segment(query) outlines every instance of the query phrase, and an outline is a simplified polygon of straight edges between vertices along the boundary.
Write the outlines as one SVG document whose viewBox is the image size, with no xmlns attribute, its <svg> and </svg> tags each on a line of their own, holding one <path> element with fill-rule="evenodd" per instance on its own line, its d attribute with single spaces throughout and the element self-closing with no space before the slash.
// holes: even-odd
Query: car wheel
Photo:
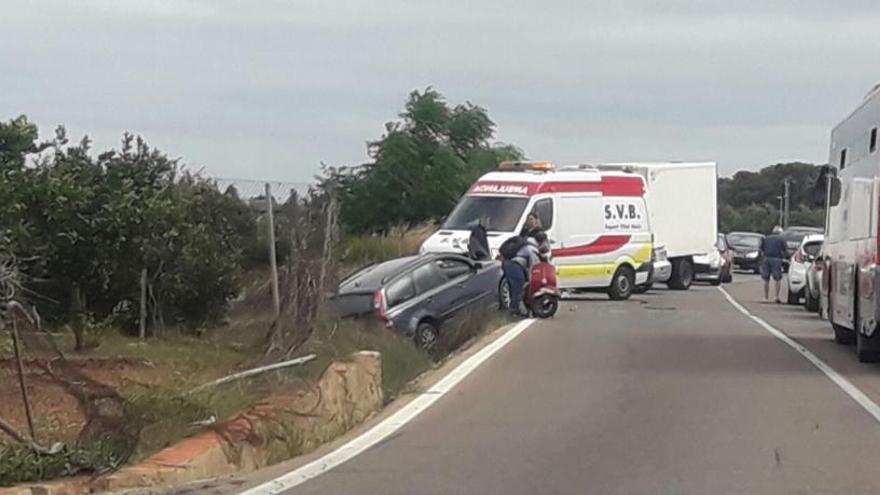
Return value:
<svg viewBox="0 0 880 495">
<path fill-rule="evenodd" d="M 415 335 L 415 341 L 419 347 L 425 350 L 431 350 L 436 345 L 439 338 L 439 334 L 436 326 L 432 323 L 428 321 L 422 321 L 418 326 Z"/>
<path fill-rule="evenodd" d="M 510 307 L 511 291 L 510 287 L 506 279 L 502 279 L 499 288 L 499 310 L 506 310 Z"/>
<path fill-rule="evenodd" d="M 797 292 L 793 292 L 789 289 L 787 292 L 787 304 L 791 305 L 795 305 L 799 304 L 800 300 L 800 294 Z"/>
<path fill-rule="evenodd" d="M 613 277 L 608 292 L 609 297 L 613 300 L 625 300 L 630 297 L 635 287 L 634 283 L 635 277 L 635 273 L 633 269 L 627 265 L 623 265 L 618 268 Z"/>
<path fill-rule="evenodd" d="M 673 260 L 672 267 L 673 272 L 671 278 L 667 284 L 670 288 L 678 290 L 688 290 L 693 280 L 693 266 L 691 261 L 686 258 Z"/>
</svg>

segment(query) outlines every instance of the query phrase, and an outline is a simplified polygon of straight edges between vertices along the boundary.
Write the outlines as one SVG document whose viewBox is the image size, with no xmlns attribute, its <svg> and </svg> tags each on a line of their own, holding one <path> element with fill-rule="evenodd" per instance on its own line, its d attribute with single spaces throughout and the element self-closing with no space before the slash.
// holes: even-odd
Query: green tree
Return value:
<svg viewBox="0 0 880 495">
<path fill-rule="evenodd" d="M 769 232 L 775 224 L 779 223 L 779 204 L 778 197 L 783 194 L 785 180 L 790 179 L 790 225 L 820 226 L 824 225 L 824 187 L 822 181 L 823 167 L 807 163 L 796 162 L 775 164 L 756 171 L 740 171 L 729 178 L 718 178 L 718 222 L 720 231 L 727 232 L 737 230 L 746 231 Z"/>
<path fill-rule="evenodd" d="M 474 180 L 503 160 L 521 158 L 523 153 L 511 146 L 490 144 L 495 128 L 485 109 L 468 103 L 450 108 L 441 94 L 430 87 L 425 90 L 411 92 L 398 121 L 386 124 L 386 133 L 382 138 L 369 144 L 368 150 L 372 161 L 356 168 L 329 169 L 327 174 L 336 185 L 340 195 L 342 224 L 349 230 L 355 232 L 369 232 L 382 231 L 399 224 L 412 224 L 441 218 L 449 212 L 460 196 Z"/>
</svg>

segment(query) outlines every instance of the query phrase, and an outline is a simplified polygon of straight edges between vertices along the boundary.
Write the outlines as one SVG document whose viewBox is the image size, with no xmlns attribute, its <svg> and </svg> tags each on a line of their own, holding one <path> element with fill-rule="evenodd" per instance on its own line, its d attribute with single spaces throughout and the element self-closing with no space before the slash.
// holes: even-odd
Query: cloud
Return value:
<svg viewBox="0 0 880 495">
<path fill-rule="evenodd" d="M 308 181 L 321 163 L 350 164 L 366 160 L 365 142 L 381 135 L 384 122 L 395 118 L 409 90 L 434 85 L 454 103 L 467 100 L 487 107 L 498 126 L 498 139 L 518 145 L 533 156 L 564 161 L 635 159 L 717 159 L 723 174 L 785 160 L 825 161 L 830 128 L 855 106 L 880 76 L 873 67 L 880 53 L 875 34 L 880 14 L 873 1 L 824 2 L 819 0 L 751 1 L 553 1 L 524 4 L 496 0 L 431 2 L 384 0 L 369 1 L 85 0 L 74 3 L 58 0 L 39 0 L 6 7 L 0 25 L 0 119 L 26 112 L 47 132 L 57 123 L 66 123 L 74 135 L 89 132 L 100 148 L 114 145 L 123 130 L 136 130 L 161 147 L 214 174 Z"/>
</svg>

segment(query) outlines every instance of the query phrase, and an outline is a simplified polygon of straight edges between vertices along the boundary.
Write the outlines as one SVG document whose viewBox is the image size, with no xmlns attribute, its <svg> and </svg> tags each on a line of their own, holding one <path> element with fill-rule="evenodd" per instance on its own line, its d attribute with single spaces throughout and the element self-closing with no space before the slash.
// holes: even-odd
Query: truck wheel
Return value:
<svg viewBox="0 0 880 495">
<path fill-rule="evenodd" d="M 873 363 L 880 360 L 880 351 L 873 348 L 869 348 L 868 342 L 876 339 L 870 338 L 861 333 L 860 331 L 856 330 L 855 333 L 855 340 L 856 352 L 858 360 L 863 363 Z"/>
<path fill-rule="evenodd" d="M 860 305 L 856 294 L 855 298 L 854 319 L 855 345 L 857 357 L 860 362 L 865 363 L 872 363 L 880 360 L 880 349 L 878 349 L 877 340 L 880 340 L 874 335 L 869 337 L 861 332 Z M 858 282 L 856 278 L 856 287 Z"/>
<path fill-rule="evenodd" d="M 812 292 L 808 286 L 805 292 L 805 306 L 806 310 L 811 312 L 815 312 L 819 311 L 819 299 L 812 296 Z"/>
<path fill-rule="evenodd" d="M 635 273 L 633 269 L 626 265 L 624 265 L 619 267 L 612 278 L 611 285 L 608 289 L 608 295 L 613 300 L 625 300 L 630 297 L 635 287 L 634 283 L 635 279 Z"/>
<path fill-rule="evenodd" d="M 667 284 L 671 289 L 682 290 L 688 290 L 693 280 L 693 266 L 691 260 L 687 258 L 680 258 L 672 261 L 672 276 Z"/>
<path fill-rule="evenodd" d="M 852 345 L 855 341 L 855 332 L 852 331 L 844 326 L 832 323 L 834 334 L 834 341 L 839 344 L 848 345 Z"/>
</svg>

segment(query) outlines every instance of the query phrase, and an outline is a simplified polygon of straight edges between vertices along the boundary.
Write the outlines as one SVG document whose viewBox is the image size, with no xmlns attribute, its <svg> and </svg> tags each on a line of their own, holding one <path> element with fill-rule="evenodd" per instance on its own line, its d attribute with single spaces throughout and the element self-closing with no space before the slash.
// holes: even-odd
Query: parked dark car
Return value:
<svg viewBox="0 0 880 495">
<path fill-rule="evenodd" d="M 762 260 L 761 245 L 764 235 L 752 232 L 731 232 L 726 235 L 727 244 L 732 251 L 734 266 L 741 269 L 753 271 L 755 273 L 759 273 Z"/>
<path fill-rule="evenodd" d="M 798 251 L 805 236 L 813 234 L 824 234 L 824 228 L 793 226 L 786 229 L 782 234 L 782 236 L 786 244 L 786 253 L 785 258 L 786 260 L 790 259 L 793 254 Z"/>
<path fill-rule="evenodd" d="M 334 298 L 336 307 L 341 316 L 358 316 L 374 314 L 385 324 L 406 336 L 413 337 L 421 347 L 430 348 L 436 343 L 444 323 L 470 310 L 490 308 L 497 309 L 499 302 L 499 288 L 502 275 L 501 264 L 496 261 L 476 262 L 464 256 L 453 254 L 428 253 L 423 255 L 400 258 L 368 266 L 343 280 Z"/>
</svg>

